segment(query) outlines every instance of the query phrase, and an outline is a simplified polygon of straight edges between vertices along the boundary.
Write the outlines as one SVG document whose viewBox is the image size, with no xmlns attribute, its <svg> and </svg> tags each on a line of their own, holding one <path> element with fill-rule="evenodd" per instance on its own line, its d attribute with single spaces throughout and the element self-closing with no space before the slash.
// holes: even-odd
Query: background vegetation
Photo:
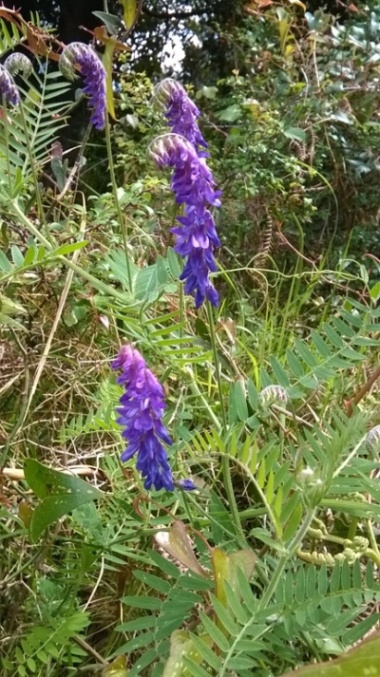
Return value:
<svg viewBox="0 0 380 677">
<path fill-rule="evenodd" d="M 86 11 L 109 11 L 83 22 L 92 30 L 102 19 L 110 30 L 95 35 L 113 81 L 114 112 L 104 134 L 89 128 L 86 102 L 56 68 L 62 41 L 91 38 L 72 19 L 68 33 L 63 28 L 64 5 L 37 3 L 31 24 L 26 2 L 22 13 L 0 9 L 0 52 L 3 58 L 18 48 L 33 54 L 33 74 L 16 80 L 23 100 L 19 110 L 3 107 L 0 123 L 0 305 L 1 349 L 0 602 L 2 675 L 98 675 L 274 677 L 304 666 L 299 674 L 335 675 L 380 674 L 378 626 L 380 505 L 378 443 L 368 443 L 368 431 L 379 426 L 379 351 L 380 245 L 378 189 L 380 134 L 378 81 L 380 64 L 380 3 L 330 4 L 328 12 L 293 1 L 174 4 L 170 19 L 164 2 L 146 2 L 139 18 L 130 2 L 87 7 Z M 176 215 L 167 172 L 159 172 L 148 159 L 147 146 L 166 126 L 164 117 L 151 105 L 154 84 L 174 70 L 202 111 L 201 127 L 210 147 L 210 165 L 224 195 L 216 219 L 222 242 L 214 281 L 222 299 L 218 311 L 196 310 L 177 280 L 183 264 L 174 252 L 170 230 Z M 137 347 L 164 386 L 168 404 L 165 421 L 174 442 L 169 458 L 176 478 L 192 476 L 197 492 L 146 492 L 133 462 L 121 464 L 122 441 L 115 411 L 121 392 L 109 365 L 122 344 L 131 342 Z M 118 29 L 124 14 L 115 50 L 109 36 L 111 28 Z M 182 62 L 177 60 L 179 39 L 184 50 Z M 59 25 L 60 33 L 50 33 L 49 23 Z M 174 40 L 177 51 L 165 56 Z"/>
</svg>

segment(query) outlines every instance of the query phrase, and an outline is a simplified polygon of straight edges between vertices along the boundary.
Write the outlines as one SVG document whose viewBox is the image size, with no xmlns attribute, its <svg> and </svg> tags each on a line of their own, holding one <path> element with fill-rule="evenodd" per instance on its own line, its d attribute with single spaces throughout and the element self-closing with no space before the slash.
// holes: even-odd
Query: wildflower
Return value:
<svg viewBox="0 0 380 677">
<path fill-rule="evenodd" d="M 380 454 L 380 425 L 377 425 L 370 430 L 367 434 L 365 440 L 366 447 L 368 451 L 374 455 Z"/>
<path fill-rule="evenodd" d="M 182 136 L 192 144 L 200 156 L 205 156 L 208 154 L 201 149 L 209 147 L 201 132 L 197 123 L 197 119 L 200 115 L 199 109 L 190 98 L 180 83 L 170 78 L 166 78 L 156 86 L 154 94 L 156 100 L 166 108 L 165 116 L 171 128 L 171 131 Z"/>
<path fill-rule="evenodd" d="M 19 104 L 20 100 L 20 96 L 11 74 L 1 63 L 0 65 L 0 94 L 5 102 L 9 102 L 15 106 Z"/>
<path fill-rule="evenodd" d="M 92 48 L 84 43 L 74 42 L 65 47 L 60 57 L 59 66 L 61 71 L 66 78 L 73 80 L 75 77 L 75 66 L 79 66 L 84 82 L 83 93 L 89 96 L 89 104 L 93 109 L 90 121 L 96 129 L 101 130 L 105 125 L 105 118 L 107 106 L 106 101 L 106 73 L 103 65 L 98 57 Z"/>
<path fill-rule="evenodd" d="M 177 237 L 174 250 L 187 259 L 185 267 L 179 279 L 185 280 L 185 294 L 195 294 L 195 304 L 198 309 L 207 297 L 213 305 L 218 306 L 218 294 L 209 278 L 209 273 L 218 270 L 214 257 L 214 249 L 221 245 L 217 234 L 213 217 L 208 207 L 212 205 L 216 207 L 220 206 L 220 191 L 215 189 L 215 182 L 211 171 L 208 167 L 204 157 L 199 157 L 193 145 L 183 137 L 177 134 L 166 134 L 154 140 L 150 147 L 150 155 L 159 167 L 168 166 L 173 168 L 171 187 L 176 196 L 176 203 L 184 205 L 184 214 L 176 218 L 181 225 L 171 229 Z"/>
<path fill-rule="evenodd" d="M 33 69 L 31 60 L 27 56 L 20 52 L 14 52 L 8 56 L 4 63 L 5 67 L 12 76 L 20 73 L 27 78 L 31 74 Z"/>
<path fill-rule="evenodd" d="M 174 483 L 172 472 L 168 462 L 167 454 L 162 442 L 170 446 L 172 442 L 162 420 L 165 407 L 163 387 L 147 366 L 141 354 L 130 345 L 125 345 L 120 350 L 119 354 L 112 364 L 112 368 L 121 370 L 121 374 L 116 381 L 125 388 L 125 392 L 120 399 L 120 406 L 117 411 L 120 415 L 117 422 L 125 428 L 122 434 L 129 444 L 121 457 L 121 461 L 127 461 L 137 454 L 136 468 L 140 471 L 144 479 L 144 487 L 149 490 L 153 486 L 157 491 L 163 488 L 169 491 L 174 491 L 175 484 L 186 490 L 196 489 L 195 485 L 189 480 L 184 480 Z"/>
</svg>

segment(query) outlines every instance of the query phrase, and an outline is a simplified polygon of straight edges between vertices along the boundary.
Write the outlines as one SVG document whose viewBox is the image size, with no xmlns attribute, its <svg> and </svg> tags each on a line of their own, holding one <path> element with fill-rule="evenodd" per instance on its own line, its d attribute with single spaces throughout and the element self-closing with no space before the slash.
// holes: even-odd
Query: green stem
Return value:
<svg viewBox="0 0 380 677">
<path fill-rule="evenodd" d="M 260 601 L 259 610 L 263 609 L 267 606 L 276 590 L 277 587 L 280 581 L 284 570 L 288 562 L 296 552 L 301 543 L 306 535 L 315 515 L 316 509 L 314 508 L 307 513 L 303 523 L 289 545 L 287 551 L 279 560 L 275 570 L 265 591 Z"/>
<path fill-rule="evenodd" d="M 110 295 L 121 303 L 125 305 L 126 303 L 130 302 L 130 298 L 126 297 L 126 295 L 103 282 L 99 280 L 78 265 L 62 256 L 56 258 L 63 262 L 62 263 L 76 272 L 80 276 L 85 279 L 97 289 L 105 294 Z"/>
<path fill-rule="evenodd" d="M 209 323 L 210 337 L 215 369 L 215 375 L 217 383 L 219 397 L 220 401 L 222 421 L 223 425 L 224 432 L 227 432 L 227 419 L 225 410 L 223 393 L 221 380 L 220 365 L 217 349 L 215 337 L 215 328 L 212 308 L 210 303 L 207 299 L 206 303 L 207 313 Z"/>
<path fill-rule="evenodd" d="M 128 233 L 124 217 L 122 212 L 118 195 L 113 159 L 111 142 L 110 127 L 108 116 L 106 116 L 106 120 L 105 133 L 107 152 L 112 189 L 118 218 L 118 219 L 122 234 L 125 253 L 127 274 L 129 287 L 129 292 L 132 293 L 132 278 L 128 253 L 127 239 Z"/>
<path fill-rule="evenodd" d="M 12 206 L 19 219 L 28 231 L 32 234 L 34 238 L 45 246 L 47 250 L 51 251 L 53 248 L 53 246 L 23 212 L 19 205 L 17 200 L 12 200 Z"/>
<path fill-rule="evenodd" d="M 222 421 L 222 431 L 226 434 L 228 426 L 221 380 L 220 364 L 217 349 L 215 337 L 215 328 L 212 308 L 208 299 L 206 303 L 208 317 L 211 343 L 215 369 L 215 373 L 220 401 Z M 236 532 L 242 540 L 245 545 L 246 542 L 245 537 L 240 518 L 231 477 L 229 458 L 227 454 L 223 454 L 222 459 L 222 470 L 224 485 L 236 530 Z"/>
<path fill-rule="evenodd" d="M 16 422 L 13 427 L 4 445 L 0 459 L 0 475 L 1 473 L 1 469 L 5 466 L 12 443 L 22 426 L 26 417 L 29 397 L 30 374 L 28 365 L 26 365 L 25 370 L 25 378 L 24 389 L 18 417 Z"/>
<path fill-rule="evenodd" d="M 70 268 L 80 276 L 85 279 L 94 286 L 94 288 L 104 293 L 113 297 L 122 303 L 125 304 L 131 301 L 125 295 L 112 287 L 104 283 L 72 261 L 62 256 L 57 256 L 57 260 L 61 261 L 65 265 Z M 20 221 L 29 232 L 34 236 L 36 240 L 42 243 L 48 251 L 54 253 L 52 244 L 45 238 L 28 218 L 24 214 L 17 201 L 13 201 L 12 206 Z"/>
</svg>

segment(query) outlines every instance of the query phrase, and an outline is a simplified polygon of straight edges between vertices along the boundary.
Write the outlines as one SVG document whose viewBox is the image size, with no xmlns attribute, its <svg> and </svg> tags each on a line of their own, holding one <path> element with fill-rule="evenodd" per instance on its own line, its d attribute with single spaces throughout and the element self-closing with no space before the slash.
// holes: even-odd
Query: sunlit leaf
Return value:
<svg viewBox="0 0 380 677">
<path fill-rule="evenodd" d="M 231 554 L 227 554 L 219 548 L 215 548 L 213 552 L 212 559 L 215 583 L 215 595 L 222 604 L 226 605 L 227 601 L 225 586 L 226 580 L 236 594 L 238 594 L 239 588 L 237 573 L 239 569 L 244 573 L 245 577 L 249 580 L 253 573 L 256 559 L 253 551 L 249 549 L 241 550 Z"/>
<path fill-rule="evenodd" d="M 138 3 L 137 4 L 137 0 L 119 0 L 123 7 L 123 14 L 124 22 L 127 28 L 127 29 L 131 28 L 134 24 L 136 20 Z"/>
<path fill-rule="evenodd" d="M 32 541 L 36 541 L 45 528 L 66 514 L 86 503 L 101 497 L 101 492 L 88 483 L 77 477 L 57 471 L 47 467 L 33 459 L 27 459 L 24 465 L 25 479 L 38 498 L 42 499 L 41 503 L 34 509 L 30 524 L 30 533 Z"/>
<path fill-rule="evenodd" d="M 118 656 L 115 660 L 106 667 L 102 673 L 102 677 L 127 677 L 128 673 L 127 665 L 127 661 L 125 656 Z"/>
<path fill-rule="evenodd" d="M 307 666 L 297 671 L 299 677 L 310 677 L 314 676 L 319 677 L 380 677 L 380 633 L 376 634 L 356 648 L 335 660 L 324 663 L 315 664 Z M 283 677 L 294 675 L 293 671 L 283 674 Z"/>
<path fill-rule="evenodd" d="M 107 42 L 105 48 L 103 60 L 103 64 L 105 68 L 106 72 L 106 87 L 107 109 L 112 118 L 116 120 L 115 108 L 114 110 L 113 87 L 113 76 L 112 72 L 113 64 L 113 56 L 115 48 L 116 40 L 111 37 Z"/>
</svg>

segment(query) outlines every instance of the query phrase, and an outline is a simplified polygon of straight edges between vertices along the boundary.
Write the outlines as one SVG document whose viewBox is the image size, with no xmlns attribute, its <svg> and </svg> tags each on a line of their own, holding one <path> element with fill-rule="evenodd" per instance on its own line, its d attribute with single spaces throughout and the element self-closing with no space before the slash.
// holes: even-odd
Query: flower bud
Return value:
<svg viewBox="0 0 380 677">
<path fill-rule="evenodd" d="M 377 425 L 370 430 L 367 435 L 365 439 L 365 444 L 368 451 L 374 456 L 380 455 L 380 425 Z"/>
<path fill-rule="evenodd" d="M 14 52 L 8 56 L 4 63 L 5 67 L 12 76 L 20 73 L 27 78 L 31 73 L 33 69 L 31 60 L 27 56 L 20 52 Z"/>
<path fill-rule="evenodd" d="M 269 385 L 262 390 L 259 394 L 258 399 L 259 406 L 264 410 L 269 408 L 272 404 L 283 405 L 287 403 L 288 397 L 286 390 L 282 386 L 276 385 Z"/>
</svg>

